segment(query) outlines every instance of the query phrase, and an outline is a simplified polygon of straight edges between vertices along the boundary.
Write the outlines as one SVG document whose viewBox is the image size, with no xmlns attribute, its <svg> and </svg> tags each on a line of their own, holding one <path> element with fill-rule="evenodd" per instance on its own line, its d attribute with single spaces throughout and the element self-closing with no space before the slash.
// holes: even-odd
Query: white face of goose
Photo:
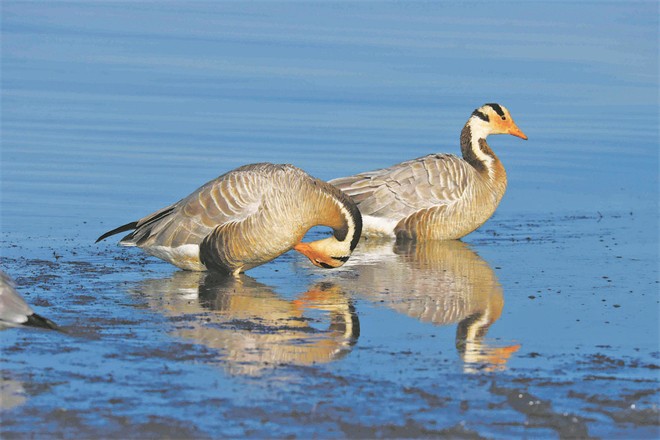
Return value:
<svg viewBox="0 0 660 440">
<path fill-rule="evenodd" d="M 494 103 L 486 104 L 473 112 L 470 121 L 470 127 L 472 131 L 472 137 L 479 139 L 484 139 L 491 134 L 508 134 L 519 137 L 526 140 L 527 136 L 520 130 L 511 117 L 509 111 L 505 107 Z"/>
<path fill-rule="evenodd" d="M 328 238 L 308 243 L 299 243 L 293 248 L 304 255 L 316 266 L 324 268 L 337 268 L 343 265 L 349 258 L 351 254 L 350 244 L 350 240 L 339 241 L 334 237 L 328 237 Z"/>
</svg>

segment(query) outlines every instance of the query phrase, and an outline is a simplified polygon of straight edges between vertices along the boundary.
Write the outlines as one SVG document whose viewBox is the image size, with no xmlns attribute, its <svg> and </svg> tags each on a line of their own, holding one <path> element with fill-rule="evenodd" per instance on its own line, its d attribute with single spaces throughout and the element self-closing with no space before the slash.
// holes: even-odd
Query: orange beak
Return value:
<svg viewBox="0 0 660 440">
<path fill-rule="evenodd" d="M 304 255 L 315 265 L 319 267 L 324 267 L 320 262 L 324 261 L 327 257 L 319 252 L 315 250 L 307 243 L 300 242 L 293 247 L 293 249 L 299 252 Z"/>
<path fill-rule="evenodd" d="M 310 244 L 306 243 L 301 242 L 294 245 L 293 249 L 308 257 L 309 258 L 311 253 L 313 253 L 313 251 L 309 245 Z"/>
<path fill-rule="evenodd" d="M 528 138 L 517 126 L 516 124 L 512 122 L 510 127 L 508 130 L 508 134 L 519 137 L 525 140 L 529 139 Z"/>
</svg>

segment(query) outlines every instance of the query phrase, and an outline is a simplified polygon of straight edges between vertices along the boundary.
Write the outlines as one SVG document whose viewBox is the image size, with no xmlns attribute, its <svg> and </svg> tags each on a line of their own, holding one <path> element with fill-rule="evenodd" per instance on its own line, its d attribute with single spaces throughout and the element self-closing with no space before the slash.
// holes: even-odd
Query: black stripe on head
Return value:
<svg viewBox="0 0 660 440">
<path fill-rule="evenodd" d="M 328 269 L 333 269 L 334 267 L 328 264 L 317 260 L 317 263 L 322 267 Z"/>
<path fill-rule="evenodd" d="M 487 103 L 489 104 L 484 104 L 491 107 L 500 117 L 504 118 L 505 116 L 504 112 L 502 108 L 499 104 L 495 103 Z"/>
<path fill-rule="evenodd" d="M 471 114 L 474 116 L 476 116 L 486 122 L 489 122 L 489 117 L 485 114 L 477 109 Z"/>
<path fill-rule="evenodd" d="M 332 256 L 331 258 L 335 260 L 340 261 L 344 263 L 348 261 L 349 260 L 349 256 L 344 256 L 338 257 Z"/>
</svg>

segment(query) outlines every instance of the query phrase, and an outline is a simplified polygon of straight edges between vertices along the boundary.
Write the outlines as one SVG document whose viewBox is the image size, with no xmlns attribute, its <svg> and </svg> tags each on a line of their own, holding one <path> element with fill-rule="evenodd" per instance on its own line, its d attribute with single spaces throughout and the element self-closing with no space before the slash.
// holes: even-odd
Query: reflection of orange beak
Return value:
<svg viewBox="0 0 660 440">
<path fill-rule="evenodd" d="M 493 351 L 492 364 L 505 364 L 511 355 L 516 352 L 521 348 L 521 344 L 516 344 L 516 345 L 504 347 L 495 348 Z"/>
<path fill-rule="evenodd" d="M 512 123 L 511 126 L 508 131 L 508 134 L 522 138 L 522 139 L 527 140 L 528 138 L 516 125 Z"/>
<path fill-rule="evenodd" d="M 512 354 L 518 351 L 522 346 L 518 344 L 513 346 L 495 348 L 488 354 L 484 360 L 487 365 L 484 371 L 501 371 L 505 369 L 508 361 Z"/>
<path fill-rule="evenodd" d="M 316 289 L 312 289 L 300 295 L 298 299 L 293 300 L 293 304 L 295 304 L 297 308 L 303 309 L 304 308 L 317 308 L 314 303 L 317 303 L 327 298 L 328 297 L 328 293 L 324 291 Z"/>
</svg>

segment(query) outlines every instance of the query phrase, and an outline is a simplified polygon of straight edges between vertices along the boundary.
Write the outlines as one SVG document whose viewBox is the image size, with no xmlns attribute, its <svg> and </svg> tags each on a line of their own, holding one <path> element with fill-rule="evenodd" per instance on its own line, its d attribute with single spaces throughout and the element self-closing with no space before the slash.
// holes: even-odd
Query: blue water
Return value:
<svg viewBox="0 0 660 440">
<path fill-rule="evenodd" d="M 632 404 L 657 416 L 658 386 L 658 214 L 659 186 L 658 3 L 651 1 L 581 3 L 551 2 L 472 3 L 392 2 L 337 3 L 151 2 L 4 2 L 2 8 L 0 229 L 2 234 L 2 269 L 13 275 L 33 308 L 69 329 L 70 336 L 20 329 L 1 332 L 3 387 L 24 400 L 0 413 L 7 436 L 58 434 L 74 437 L 131 435 L 224 436 L 437 436 L 459 426 L 489 437 L 560 435 L 555 416 L 532 417 L 490 386 L 521 387 L 551 403 L 555 413 L 577 414 L 592 436 L 653 437 L 658 427 L 611 415 Z M 487 101 L 505 104 L 529 140 L 494 135 L 488 141 L 506 166 L 510 187 L 493 219 L 466 239 L 466 250 L 359 249 L 348 268 L 333 272 L 319 272 L 292 254 L 249 272 L 243 284 L 226 286 L 186 277 L 169 265 L 110 243 L 92 244 L 101 233 L 174 202 L 207 181 L 242 164 L 263 161 L 295 164 L 323 180 L 386 166 L 433 152 L 459 153 L 458 135 L 471 111 Z M 461 354 L 455 343 L 459 323 L 441 314 L 460 302 L 497 316 L 472 354 Z M 332 318 L 346 326 L 349 314 L 359 319 L 359 337 L 332 330 Z M 202 287 L 220 302 L 210 306 L 200 299 Z"/>
</svg>

